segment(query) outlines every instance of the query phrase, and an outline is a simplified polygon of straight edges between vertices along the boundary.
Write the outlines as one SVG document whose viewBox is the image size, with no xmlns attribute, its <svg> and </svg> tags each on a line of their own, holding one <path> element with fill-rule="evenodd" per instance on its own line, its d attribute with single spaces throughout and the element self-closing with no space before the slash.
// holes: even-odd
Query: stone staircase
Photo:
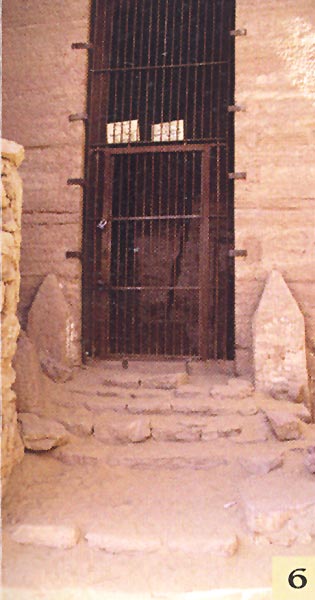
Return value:
<svg viewBox="0 0 315 600">
<path fill-rule="evenodd" d="M 75 539 L 71 552 L 79 556 L 75 570 L 68 550 L 62 550 L 64 563 L 78 586 L 85 572 L 84 584 L 89 586 L 89 596 L 81 596 L 77 587 L 75 597 L 195 599 L 208 598 L 227 600 L 271 600 L 271 557 L 276 554 L 308 555 L 315 552 L 315 479 L 305 466 L 306 449 L 315 444 L 315 429 L 306 406 L 277 400 L 255 391 L 250 381 L 235 377 L 225 365 L 190 363 L 117 363 L 101 362 L 79 369 L 71 381 L 56 385 L 46 379 L 46 392 L 39 416 L 57 422 L 66 429 L 66 442 L 44 454 L 28 453 L 9 495 L 10 515 L 15 514 L 19 529 L 9 518 L 6 530 L 17 567 L 11 567 L 14 576 L 25 560 L 23 540 L 31 538 L 34 549 L 40 544 L 61 549 L 57 539 Z M 54 532 L 34 532 L 34 524 L 38 523 L 38 498 L 42 494 L 45 504 L 41 506 L 40 524 L 53 523 Z M 105 577 L 98 597 L 93 586 L 102 571 L 113 574 Z M 81 561 L 89 562 L 94 557 L 88 574 Z M 129 584 L 130 578 L 136 581 L 134 594 Z M 20 525 L 31 527 L 22 533 Z"/>
</svg>

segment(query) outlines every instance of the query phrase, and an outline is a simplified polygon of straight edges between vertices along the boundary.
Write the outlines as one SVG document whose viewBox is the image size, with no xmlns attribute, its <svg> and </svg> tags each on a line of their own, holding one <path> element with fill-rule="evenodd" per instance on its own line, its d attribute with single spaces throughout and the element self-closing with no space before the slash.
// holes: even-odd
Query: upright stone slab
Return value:
<svg viewBox="0 0 315 600">
<path fill-rule="evenodd" d="M 284 280 L 280 272 L 273 270 L 269 277 L 253 320 L 253 338 L 255 381 L 256 389 L 267 393 L 278 399 L 286 399 L 294 401 L 303 397 L 307 397 L 308 381 L 306 362 L 305 333 L 304 317 Z"/>
<path fill-rule="evenodd" d="M 46 374 L 56 381 L 60 380 L 65 381 L 71 374 L 70 368 L 72 363 L 71 354 L 71 342 L 72 322 L 69 307 L 66 301 L 60 284 L 54 274 L 48 274 L 41 285 L 33 302 L 28 315 L 27 334 L 34 344 L 39 356 L 42 367 Z"/>
</svg>

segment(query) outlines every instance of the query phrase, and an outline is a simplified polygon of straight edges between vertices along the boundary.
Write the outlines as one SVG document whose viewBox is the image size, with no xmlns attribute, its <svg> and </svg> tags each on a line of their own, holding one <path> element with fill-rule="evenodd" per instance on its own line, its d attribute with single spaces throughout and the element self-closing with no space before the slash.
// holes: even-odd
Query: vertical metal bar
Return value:
<svg viewBox="0 0 315 600">
<path fill-rule="evenodd" d="M 101 279 L 105 285 L 105 289 L 99 295 L 99 325 L 100 345 L 98 353 L 101 357 L 110 355 L 110 326 L 111 316 L 110 312 L 111 296 L 111 250 L 112 232 L 111 228 L 112 218 L 112 181 L 113 159 L 110 155 L 105 155 L 104 173 L 103 171 L 104 182 L 103 197 L 102 202 L 103 206 L 102 215 L 106 215 L 107 227 L 99 234 L 102 236 L 101 253 L 100 259 L 101 263 Z"/>
<path fill-rule="evenodd" d="M 198 105 L 197 100 L 198 86 L 197 81 L 198 83 L 198 77 L 200 70 L 200 66 L 199 69 L 196 65 L 194 68 L 195 73 L 194 74 L 194 85 L 193 108 L 194 106 L 193 115 L 193 121 L 192 136 L 195 141 L 196 138 L 196 129 L 197 109 Z M 195 61 L 197 62 L 201 61 L 201 57 L 198 56 L 199 46 L 200 22 L 200 0 L 198 0 L 197 9 L 196 19 L 197 25 L 195 35 Z"/>
<path fill-rule="evenodd" d="M 210 137 L 206 135 L 205 124 L 205 100 L 206 90 L 205 86 L 206 78 L 206 74 L 208 67 L 204 66 L 202 69 L 201 99 L 201 138 Z M 207 34 L 208 12 L 209 6 L 208 2 L 204 2 L 205 14 L 204 18 L 203 35 L 203 51 L 201 59 L 203 63 L 206 61 L 207 43 Z"/>
<path fill-rule="evenodd" d="M 186 123 L 187 131 L 187 137 L 191 137 L 191 133 L 188 133 L 189 128 L 188 127 L 189 119 L 188 121 L 189 107 L 189 97 L 190 79 L 191 67 L 186 67 L 186 80 L 185 103 L 185 112 L 184 123 Z M 192 11 L 192 1 L 196 0 L 189 0 L 188 26 L 187 35 L 187 63 L 191 62 L 191 37 L 192 37 L 191 33 Z"/>
<path fill-rule="evenodd" d="M 214 78 L 214 74 L 216 67 L 211 63 L 210 74 L 210 85 L 209 96 L 211 104 L 210 109 L 210 116 L 209 135 L 211 138 L 215 137 L 213 123 L 213 104 L 214 84 L 215 86 Z M 212 28 L 211 33 L 212 37 L 211 42 L 212 42 L 211 47 L 210 61 L 213 63 L 215 55 L 215 42 L 216 20 L 216 3 L 212 3 L 212 8 L 213 12 L 212 17 Z"/>
<path fill-rule="evenodd" d="M 218 355 L 219 315 L 219 291 L 220 287 L 219 266 L 220 238 L 220 219 L 219 217 L 220 211 L 220 147 L 218 144 L 217 148 L 216 159 L 216 196 L 215 215 L 216 213 L 215 222 L 215 241 L 214 248 L 215 272 L 214 311 L 214 358 L 217 359 Z"/>
<path fill-rule="evenodd" d="M 202 154 L 201 164 L 202 182 L 202 200 L 201 213 L 200 236 L 200 262 L 199 275 L 200 279 L 199 312 L 199 353 L 202 360 L 206 360 L 208 356 L 209 315 L 209 236 L 209 205 L 210 183 L 210 148 L 208 147 Z"/>
<path fill-rule="evenodd" d="M 148 141 L 151 139 L 151 123 L 148 122 L 149 114 L 150 114 L 149 107 L 149 88 L 151 76 L 150 70 L 147 70 L 146 74 L 145 85 L 145 112 L 144 135 L 144 139 Z M 148 33 L 148 48 L 147 65 L 150 66 L 151 62 L 151 46 L 152 30 L 153 8 L 153 1 L 150 4 L 150 11 Z"/>
</svg>

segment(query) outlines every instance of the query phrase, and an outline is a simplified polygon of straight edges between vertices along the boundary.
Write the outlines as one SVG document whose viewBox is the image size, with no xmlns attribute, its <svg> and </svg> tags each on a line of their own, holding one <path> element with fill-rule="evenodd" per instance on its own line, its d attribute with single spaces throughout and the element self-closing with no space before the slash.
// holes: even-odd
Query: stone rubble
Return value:
<svg viewBox="0 0 315 600">
<path fill-rule="evenodd" d="M 47 451 L 58 446 L 65 444 L 69 439 L 69 435 L 63 425 L 52 420 L 29 413 L 18 413 L 18 422 L 20 425 L 21 436 L 26 449 L 36 451 Z"/>
</svg>

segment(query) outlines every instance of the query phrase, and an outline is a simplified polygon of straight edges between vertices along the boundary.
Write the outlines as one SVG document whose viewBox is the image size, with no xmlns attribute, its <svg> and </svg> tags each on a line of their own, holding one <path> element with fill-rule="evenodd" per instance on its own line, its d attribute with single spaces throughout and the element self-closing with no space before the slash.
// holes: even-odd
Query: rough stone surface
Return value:
<svg viewBox="0 0 315 600">
<path fill-rule="evenodd" d="M 273 451 L 274 452 L 265 452 L 261 455 L 256 455 L 244 457 L 240 457 L 240 464 L 250 473 L 256 475 L 264 475 L 275 469 L 280 468 L 283 464 L 284 459 L 282 453 Z"/>
<path fill-rule="evenodd" d="M 69 436 L 63 425 L 52 420 L 29 413 L 18 413 L 18 421 L 21 427 L 21 435 L 25 448 L 35 451 L 46 451 L 58 446 L 65 444 L 68 440 Z"/>
<path fill-rule="evenodd" d="M 119 554 L 127 552 L 144 552 L 146 553 L 155 552 L 161 548 L 161 543 L 159 539 L 148 539 L 139 537 L 135 534 L 127 537 L 119 537 L 106 532 L 98 531 L 92 531 L 86 533 L 85 537 L 90 547 L 100 549 L 112 554 Z"/>
<path fill-rule="evenodd" d="M 21 544 L 31 544 L 37 546 L 43 546 L 67 549 L 74 547 L 78 543 L 80 536 L 80 530 L 77 526 L 36 524 L 22 524 L 15 527 L 12 532 L 12 538 L 17 542 Z"/>
<path fill-rule="evenodd" d="M 179 538 L 168 541 L 168 545 L 171 550 L 176 551 L 202 553 L 204 552 L 210 555 L 221 556 L 227 557 L 232 556 L 237 552 L 239 544 L 237 536 L 232 533 L 228 534 L 224 532 L 212 535 L 207 540 L 203 539 L 198 539 L 198 534 L 194 540 L 195 541 Z"/>
<path fill-rule="evenodd" d="M 65 372 L 72 366 L 71 345 L 71 338 L 73 325 L 69 308 L 57 278 L 54 274 L 48 274 L 38 290 L 28 315 L 27 334 L 34 344 L 39 355 L 41 363 L 44 364 L 47 374 L 56 380 L 58 379 L 65 380 Z"/>
<path fill-rule="evenodd" d="M 17 410 L 20 412 L 32 412 L 39 408 L 42 400 L 41 393 L 41 383 L 42 375 L 40 363 L 34 345 L 25 332 L 21 329 L 17 345 L 17 350 L 13 361 L 13 365 L 16 372 L 16 379 L 13 387 L 17 397 Z"/>
<path fill-rule="evenodd" d="M 20 325 L 16 314 L 19 297 L 20 279 L 19 265 L 20 257 L 21 227 L 22 197 L 22 184 L 17 169 L 24 157 L 24 148 L 14 142 L 2 139 L 1 150 L 2 154 L 1 169 L 1 193 L 2 211 L 1 234 L 2 275 L 1 288 L 1 369 L 2 415 L 2 437 L 1 441 L 2 451 L 1 471 L 2 485 L 2 494 L 5 494 L 7 483 L 14 465 L 22 460 L 24 452 L 23 445 L 18 432 L 16 408 L 16 397 L 11 387 L 15 379 L 15 372 L 12 366 L 12 362 L 16 348 Z"/>
<path fill-rule="evenodd" d="M 134 442 L 134 443 L 146 441 L 151 435 L 151 427 L 150 420 L 146 417 L 134 417 L 129 415 L 110 413 L 112 414 L 100 416 L 96 421 L 94 431 L 95 438 L 106 443 L 115 443 L 119 442 L 123 443 Z"/>
<path fill-rule="evenodd" d="M 280 471 L 274 471 L 266 476 L 265 485 L 261 485 L 263 479 L 252 476 L 240 485 L 241 490 L 242 504 L 245 512 L 246 522 L 249 529 L 259 539 L 263 538 L 271 543 L 277 543 L 281 545 L 289 546 L 296 541 L 303 543 L 310 542 L 315 535 L 315 482 L 301 476 L 297 477 L 295 473 L 291 474 Z"/>
<path fill-rule="evenodd" d="M 277 411 L 266 410 L 265 413 L 272 428 L 278 440 L 282 441 L 289 440 L 299 439 L 302 433 L 300 420 L 293 416 L 289 415 L 284 411 L 279 410 Z"/>
<path fill-rule="evenodd" d="M 315 474 L 315 446 L 310 446 L 312 447 L 307 448 L 305 458 L 305 465 L 309 472 L 312 472 L 310 473 Z"/>
<path fill-rule="evenodd" d="M 223 399 L 227 398 L 236 400 L 236 399 L 240 400 L 249 397 L 253 391 L 253 386 L 251 382 L 247 380 L 239 378 L 232 378 L 228 380 L 227 385 L 217 385 L 212 387 L 210 391 L 211 396 L 216 399 Z"/>
<path fill-rule="evenodd" d="M 57 382 L 64 382 L 72 378 L 72 369 L 60 362 L 58 362 L 52 357 L 41 351 L 40 350 L 39 358 L 41 367 L 44 373 L 54 381 Z"/>
<path fill-rule="evenodd" d="M 254 362 L 255 368 L 255 385 L 257 390 L 266 392 L 275 397 L 296 401 L 302 390 L 308 390 L 308 377 L 306 365 L 305 329 L 304 318 L 298 306 L 282 276 L 278 271 L 274 270 L 270 275 L 267 282 L 253 321 Z"/>
</svg>

